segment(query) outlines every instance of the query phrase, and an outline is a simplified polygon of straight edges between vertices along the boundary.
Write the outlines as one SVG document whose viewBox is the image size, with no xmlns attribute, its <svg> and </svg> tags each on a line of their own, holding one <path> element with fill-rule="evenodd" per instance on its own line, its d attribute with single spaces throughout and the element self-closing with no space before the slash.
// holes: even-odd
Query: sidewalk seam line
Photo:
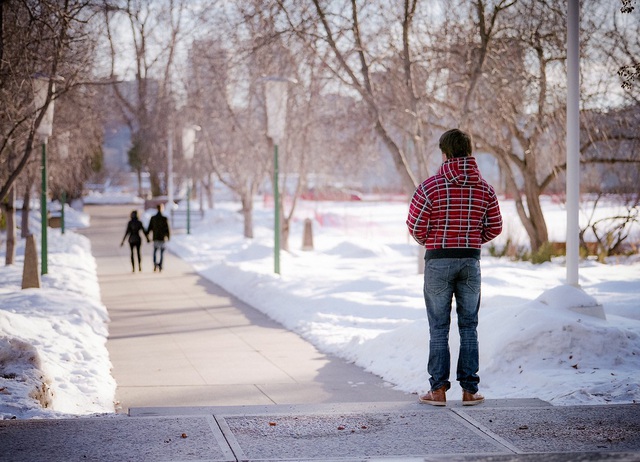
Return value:
<svg viewBox="0 0 640 462">
<path fill-rule="evenodd" d="M 468 414 L 461 410 L 453 409 L 452 407 L 451 411 L 458 417 L 477 429 L 480 432 L 487 437 L 493 440 L 515 454 L 523 454 L 523 452 L 517 447 L 505 439 L 496 434 L 486 427 L 474 419 Z"/>
<path fill-rule="evenodd" d="M 247 460 L 247 458 L 243 451 L 238 442 L 235 438 L 231 430 L 224 417 L 219 417 L 214 414 L 212 416 L 214 420 L 218 426 L 220 430 L 236 460 L 237 461 L 242 461 Z"/>
</svg>

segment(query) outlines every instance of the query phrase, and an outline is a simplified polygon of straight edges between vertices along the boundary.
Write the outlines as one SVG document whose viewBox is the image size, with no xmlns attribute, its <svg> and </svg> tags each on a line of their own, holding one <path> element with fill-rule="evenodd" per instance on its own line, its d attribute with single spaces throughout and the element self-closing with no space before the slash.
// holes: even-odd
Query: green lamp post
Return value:
<svg viewBox="0 0 640 462">
<path fill-rule="evenodd" d="M 47 274 L 48 270 L 48 259 L 47 236 L 48 221 L 47 198 L 47 163 L 46 150 L 48 138 L 52 135 L 53 118 L 54 110 L 54 101 L 50 99 L 47 106 L 47 98 L 49 95 L 49 87 L 51 87 L 51 94 L 55 93 L 55 82 L 48 77 L 38 73 L 33 79 L 32 83 L 36 110 L 41 111 L 45 111 L 40 123 L 36 128 L 36 133 L 40 138 L 42 142 L 41 171 L 41 275 Z"/>
<path fill-rule="evenodd" d="M 267 118 L 267 136 L 272 139 L 274 146 L 274 173 L 273 180 L 274 202 L 274 272 L 280 275 L 280 249 L 281 229 L 279 186 L 279 171 L 278 146 L 284 134 L 286 123 L 286 119 L 289 79 L 277 77 L 270 77 L 265 79 L 265 98 Z"/>
<path fill-rule="evenodd" d="M 66 131 L 60 135 L 59 139 L 58 156 L 61 161 L 65 161 L 69 155 L 69 150 L 70 132 Z M 67 198 L 66 190 L 63 190 L 61 194 L 61 234 L 65 234 L 65 210 Z"/>
<path fill-rule="evenodd" d="M 191 190 L 191 165 L 190 165 L 195 153 L 196 131 L 200 131 L 201 127 L 197 125 L 191 125 L 184 128 L 182 132 L 182 142 L 183 156 L 188 163 L 189 171 L 189 176 L 187 180 L 187 195 L 186 199 L 187 205 L 187 234 L 191 234 L 191 210 L 190 206 Z"/>
</svg>

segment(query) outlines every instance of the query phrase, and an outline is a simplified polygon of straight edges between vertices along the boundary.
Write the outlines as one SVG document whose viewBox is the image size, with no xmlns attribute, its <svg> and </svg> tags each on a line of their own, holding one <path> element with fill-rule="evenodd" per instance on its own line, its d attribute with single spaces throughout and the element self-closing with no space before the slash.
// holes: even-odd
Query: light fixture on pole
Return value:
<svg viewBox="0 0 640 462">
<path fill-rule="evenodd" d="M 274 146 L 274 174 L 273 179 L 274 201 L 274 272 L 280 275 L 280 237 L 281 239 L 279 182 L 278 146 L 284 134 L 286 123 L 286 118 L 289 80 L 284 78 L 274 77 L 265 78 L 265 97 L 267 117 L 267 136 L 273 140 Z"/>
<path fill-rule="evenodd" d="M 41 74 L 36 74 L 32 80 L 35 107 L 37 112 L 45 111 L 40 122 L 36 129 L 36 134 L 41 138 L 42 144 L 41 173 L 41 275 L 48 274 L 48 259 L 47 236 L 48 219 L 47 202 L 47 170 L 46 147 L 48 139 L 52 134 L 52 130 L 54 110 L 54 100 L 50 97 L 55 91 L 55 80 L 49 77 Z"/>
<path fill-rule="evenodd" d="M 188 164 L 189 173 L 187 181 L 187 195 L 186 199 L 187 205 L 187 234 L 190 234 L 191 228 L 191 212 L 190 208 L 191 188 L 191 176 L 190 165 L 195 153 L 196 131 L 200 131 L 201 127 L 197 125 L 190 125 L 182 129 L 182 145 L 183 155 Z"/>
</svg>

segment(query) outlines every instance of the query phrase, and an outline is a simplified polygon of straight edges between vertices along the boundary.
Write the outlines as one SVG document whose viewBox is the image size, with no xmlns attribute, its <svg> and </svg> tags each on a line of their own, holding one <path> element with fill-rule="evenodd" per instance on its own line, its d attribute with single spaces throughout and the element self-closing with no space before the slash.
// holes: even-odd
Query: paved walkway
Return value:
<svg viewBox="0 0 640 462">
<path fill-rule="evenodd" d="M 163 273 L 152 273 L 151 246 L 144 246 L 143 272 L 131 273 L 128 250 L 119 246 L 131 207 L 87 207 L 93 221 L 87 231 L 97 260 L 102 299 L 111 315 L 109 346 L 121 414 L 90 418 L 0 421 L 0 462 L 125 461 L 379 461 L 640 461 L 640 408 L 636 405 L 582 406 L 554 407 L 540 400 L 491 400 L 469 409 L 454 399 L 443 409 L 417 403 L 416 397 L 395 391 L 380 379 L 348 363 L 327 355 L 194 273 L 188 265 L 168 253 Z"/>
<path fill-rule="evenodd" d="M 122 413 L 131 408 L 155 406 L 212 406 L 385 401 L 412 401 L 416 398 L 394 390 L 378 377 L 342 360 L 319 352 L 314 346 L 195 273 L 190 266 L 167 251 L 162 273 L 153 272 L 152 244 L 143 244 L 142 272 L 132 273 L 128 245 L 119 247 L 132 206 L 93 206 L 85 208 L 91 217 L 91 227 L 82 233 L 91 239 L 93 254 L 97 261 L 102 301 L 107 306 L 111 319 L 107 346 L 113 366 L 113 375 L 118 385 L 116 397 Z"/>
</svg>

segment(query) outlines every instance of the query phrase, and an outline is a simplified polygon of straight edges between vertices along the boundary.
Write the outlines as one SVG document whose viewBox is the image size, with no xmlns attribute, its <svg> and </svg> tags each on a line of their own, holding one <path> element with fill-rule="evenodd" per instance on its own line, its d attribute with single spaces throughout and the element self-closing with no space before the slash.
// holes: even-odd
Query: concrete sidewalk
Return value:
<svg viewBox="0 0 640 462">
<path fill-rule="evenodd" d="M 113 461 L 272 461 L 284 460 L 305 461 L 554 461 L 640 461 L 640 420 L 637 405 L 549 407 L 546 403 L 534 400 L 490 401 L 482 405 L 468 408 L 455 401 L 443 409 L 413 402 L 373 403 L 338 403 L 334 404 L 175 408 L 135 408 L 131 416 L 53 420 L 26 420 L 0 421 L 0 461 L 24 462 Z"/>
<path fill-rule="evenodd" d="M 636 405 L 554 407 L 540 400 L 489 400 L 480 406 L 464 407 L 452 395 L 445 409 L 416 403 L 416 396 L 397 392 L 381 379 L 339 359 L 319 352 L 312 345 L 202 278 L 176 256 L 166 253 L 163 273 L 152 273 L 151 245 L 144 246 L 143 271 L 131 273 L 128 247 L 119 247 L 132 206 L 87 207 L 92 217 L 91 227 L 84 232 L 92 241 L 102 296 L 111 318 L 108 346 L 117 383 L 118 415 L 58 420 L 26 420 L 0 421 L 0 461 L 173 461 L 312 460 L 331 461 L 390 460 L 531 461 L 640 460 L 640 408 Z"/>
<path fill-rule="evenodd" d="M 107 345 L 113 366 L 113 375 L 118 385 L 117 394 L 119 413 L 132 407 L 291 404 L 373 401 L 414 401 L 413 397 L 397 391 L 378 377 L 342 360 L 319 352 L 314 346 L 195 273 L 190 266 L 171 253 L 166 252 L 162 273 L 153 273 L 152 244 L 143 244 L 142 272 L 132 273 L 128 245 L 119 247 L 132 206 L 96 206 L 85 209 L 91 216 L 91 227 L 83 233 L 91 239 L 93 254 L 97 261 L 102 302 L 107 306 L 111 320 Z"/>
</svg>

